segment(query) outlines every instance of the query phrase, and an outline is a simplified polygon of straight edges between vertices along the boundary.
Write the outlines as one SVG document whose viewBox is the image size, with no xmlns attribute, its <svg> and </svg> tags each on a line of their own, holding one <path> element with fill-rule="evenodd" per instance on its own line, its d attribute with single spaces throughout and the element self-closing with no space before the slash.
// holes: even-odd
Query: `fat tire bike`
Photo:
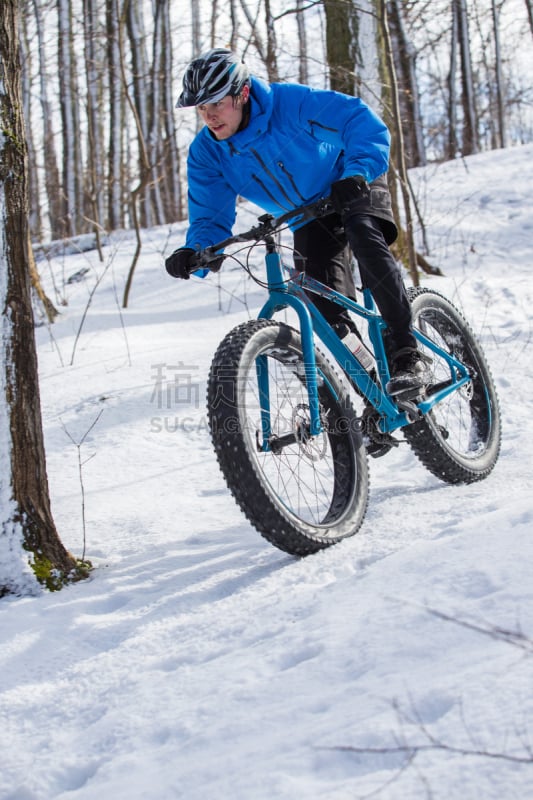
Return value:
<svg viewBox="0 0 533 800">
<path fill-rule="evenodd" d="M 500 451 L 501 427 L 497 395 L 486 358 L 467 320 L 442 294 L 427 288 L 408 288 L 415 334 L 419 347 L 429 363 L 430 381 L 415 397 L 387 394 L 386 388 L 390 375 L 386 352 L 386 326 L 368 289 L 363 289 L 363 305 L 283 263 L 279 235 L 283 228 L 333 213 L 329 200 L 322 200 L 279 216 L 262 215 L 253 227 L 197 252 L 194 269 L 207 268 L 228 246 L 243 242 L 247 248 L 264 243 L 268 297 L 257 318 L 239 325 L 225 336 L 212 359 L 207 388 L 207 404 L 210 433 L 218 461 L 229 489 L 247 519 L 266 540 L 287 553 L 298 556 L 310 555 L 357 533 L 366 515 L 369 489 L 368 455 L 382 456 L 400 443 L 394 434 L 400 431 L 420 461 L 431 473 L 448 484 L 472 483 L 486 478 L 494 467 Z M 368 373 L 309 299 L 318 294 L 346 309 L 366 324 L 366 338 L 376 366 Z M 288 307 L 294 309 L 299 328 L 274 319 L 275 314 Z M 357 413 L 354 403 L 357 396 L 363 400 L 363 412 Z"/>
</svg>

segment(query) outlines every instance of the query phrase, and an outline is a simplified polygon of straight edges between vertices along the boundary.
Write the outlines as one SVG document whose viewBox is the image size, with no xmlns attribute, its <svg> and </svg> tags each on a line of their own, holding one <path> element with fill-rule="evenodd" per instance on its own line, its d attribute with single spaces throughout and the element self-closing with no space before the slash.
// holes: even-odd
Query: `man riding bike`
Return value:
<svg viewBox="0 0 533 800">
<path fill-rule="evenodd" d="M 185 244 L 169 256 L 164 264 L 172 277 L 190 278 L 195 251 L 230 236 L 235 221 L 237 196 L 248 199 L 275 216 L 294 208 L 329 196 L 337 213 L 301 225 L 293 230 L 295 267 L 350 298 L 355 298 L 355 287 L 345 250 L 348 242 L 358 263 L 363 286 L 369 288 L 388 327 L 387 346 L 392 374 L 386 390 L 393 395 L 422 388 L 427 380 L 427 368 L 413 334 L 410 306 L 399 268 L 388 247 L 398 237 L 387 182 L 390 136 L 385 124 L 361 99 L 334 92 L 290 83 L 269 85 L 252 75 L 232 51 L 218 47 L 193 60 L 186 69 L 177 108 L 196 106 L 205 125 L 191 144 L 188 157 L 188 186 L 189 226 Z M 342 339 L 356 327 L 347 311 L 316 294 L 313 301 Z M 219 269 L 224 256 L 212 268 Z"/>
</svg>

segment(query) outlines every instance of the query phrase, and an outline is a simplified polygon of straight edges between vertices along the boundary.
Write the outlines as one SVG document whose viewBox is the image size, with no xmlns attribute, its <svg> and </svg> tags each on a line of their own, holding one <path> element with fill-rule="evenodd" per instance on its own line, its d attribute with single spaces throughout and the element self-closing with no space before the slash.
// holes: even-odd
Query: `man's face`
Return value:
<svg viewBox="0 0 533 800">
<path fill-rule="evenodd" d="M 223 140 L 227 139 L 237 132 L 242 120 L 243 112 L 243 105 L 247 102 L 249 93 L 246 85 L 242 93 L 238 97 L 226 96 L 216 103 L 210 103 L 197 106 L 198 111 L 203 121 L 218 140 Z"/>
</svg>

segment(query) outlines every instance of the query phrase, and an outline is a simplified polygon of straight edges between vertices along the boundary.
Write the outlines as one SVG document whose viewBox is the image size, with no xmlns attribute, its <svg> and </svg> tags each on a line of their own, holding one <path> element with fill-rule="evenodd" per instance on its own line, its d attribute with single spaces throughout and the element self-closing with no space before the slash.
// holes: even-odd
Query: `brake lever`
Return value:
<svg viewBox="0 0 533 800">
<path fill-rule="evenodd" d="M 191 273 L 199 269 L 204 268 L 209 269 L 210 262 L 214 261 L 224 255 L 221 253 L 217 253 L 211 246 L 195 253 L 191 260 Z"/>
</svg>

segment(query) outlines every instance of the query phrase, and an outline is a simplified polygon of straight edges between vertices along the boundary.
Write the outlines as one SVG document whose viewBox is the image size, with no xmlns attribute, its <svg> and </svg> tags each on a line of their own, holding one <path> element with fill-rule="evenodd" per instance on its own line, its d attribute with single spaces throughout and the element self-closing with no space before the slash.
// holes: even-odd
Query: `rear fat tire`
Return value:
<svg viewBox="0 0 533 800">
<path fill-rule="evenodd" d="M 338 377 L 325 357 L 317 352 L 317 365 L 323 379 L 319 381 L 319 398 L 325 429 L 319 436 L 284 447 L 280 454 L 260 451 L 257 443 L 261 441 L 256 359 L 268 364 L 272 429 L 281 436 L 294 428 L 295 420 L 308 419 L 308 400 L 302 371 L 303 359 L 300 333 L 286 325 L 269 320 L 255 320 L 240 325 L 225 337 L 214 356 L 208 380 L 207 400 L 210 431 L 220 467 L 230 490 L 244 514 L 264 538 L 283 551 L 299 556 L 314 553 L 356 533 L 363 522 L 368 500 L 368 472 L 366 455 L 355 412 Z"/>
<path fill-rule="evenodd" d="M 412 310 L 414 327 L 419 329 L 429 338 L 435 340 L 469 368 L 473 378 L 470 384 L 454 392 L 438 404 L 421 420 L 405 428 L 404 434 L 412 449 L 423 464 L 436 476 L 449 484 L 470 483 L 486 478 L 497 463 L 501 440 L 501 424 L 497 394 L 486 358 L 469 325 L 457 309 L 444 297 L 435 291 L 423 288 L 408 289 Z M 449 376 L 449 367 L 429 350 L 427 352 L 434 361 L 429 368 L 434 372 L 434 383 Z"/>
</svg>

